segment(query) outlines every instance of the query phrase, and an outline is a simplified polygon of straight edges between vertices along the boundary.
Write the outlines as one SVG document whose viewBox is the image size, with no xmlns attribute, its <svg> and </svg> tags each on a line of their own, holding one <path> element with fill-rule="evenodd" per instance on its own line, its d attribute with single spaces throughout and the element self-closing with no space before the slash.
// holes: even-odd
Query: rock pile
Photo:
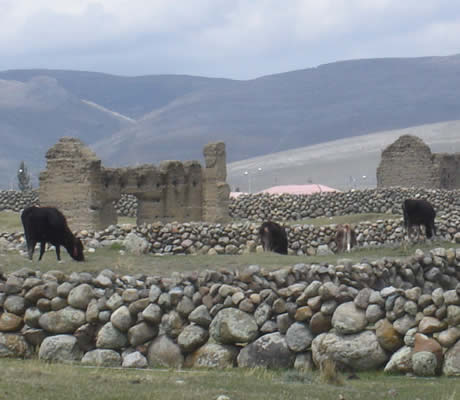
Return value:
<svg viewBox="0 0 460 400">
<path fill-rule="evenodd" d="M 207 270 L 183 274 L 176 273 L 170 278 L 140 275 L 118 275 L 107 269 L 96 275 L 82 272 L 67 275 L 60 271 L 40 272 L 25 268 L 8 275 L 0 274 L 0 357 L 28 357 L 38 349 L 39 359 L 53 361 L 80 361 L 86 365 L 132 367 L 141 368 L 149 366 L 222 368 L 263 366 L 277 368 L 310 368 L 331 357 L 342 367 L 358 371 L 383 368 L 387 371 L 411 372 L 425 377 L 441 373 L 460 376 L 460 249 L 438 249 L 425 253 L 418 251 L 408 260 L 381 260 L 370 263 L 352 264 L 348 259 L 335 264 L 318 265 L 300 264 L 269 272 L 254 264 L 240 272 Z"/>
</svg>

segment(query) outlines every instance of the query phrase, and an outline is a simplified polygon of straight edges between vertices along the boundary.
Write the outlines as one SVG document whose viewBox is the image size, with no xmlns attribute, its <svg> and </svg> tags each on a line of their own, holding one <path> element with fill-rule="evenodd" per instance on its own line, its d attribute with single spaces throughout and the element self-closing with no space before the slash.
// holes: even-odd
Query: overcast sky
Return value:
<svg viewBox="0 0 460 400">
<path fill-rule="evenodd" d="M 389 57 L 441 56 L 460 53 L 460 1 L 452 0 L 175 0 L 0 0 L 0 69 L 46 68 L 96 71 L 129 76 L 152 74 L 182 74 L 240 79 L 248 79 L 270 74 L 312 67 L 322 64 L 347 59 Z"/>
</svg>

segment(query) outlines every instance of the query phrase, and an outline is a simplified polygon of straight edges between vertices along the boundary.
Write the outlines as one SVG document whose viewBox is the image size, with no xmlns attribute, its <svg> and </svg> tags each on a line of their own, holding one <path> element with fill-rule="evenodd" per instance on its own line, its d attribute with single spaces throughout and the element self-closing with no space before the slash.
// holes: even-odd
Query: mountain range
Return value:
<svg viewBox="0 0 460 400">
<path fill-rule="evenodd" d="M 117 76 L 94 72 L 32 69 L 2 71 L 0 75 L 0 187 L 14 186 L 19 162 L 24 159 L 34 179 L 45 166 L 45 152 L 62 136 L 78 137 L 91 147 L 107 167 L 159 162 L 166 159 L 201 160 L 203 145 L 214 140 L 226 142 L 230 179 L 233 163 L 277 153 L 283 157 L 283 152 L 353 138 L 358 139 L 366 135 L 460 120 L 460 54 L 446 57 L 393 58 L 341 61 L 312 68 L 272 75 L 244 81 L 179 75 L 157 75 L 133 77 Z M 281 174 L 278 185 L 285 181 Z M 307 174 L 298 179 L 310 179 Z"/>
</svg>

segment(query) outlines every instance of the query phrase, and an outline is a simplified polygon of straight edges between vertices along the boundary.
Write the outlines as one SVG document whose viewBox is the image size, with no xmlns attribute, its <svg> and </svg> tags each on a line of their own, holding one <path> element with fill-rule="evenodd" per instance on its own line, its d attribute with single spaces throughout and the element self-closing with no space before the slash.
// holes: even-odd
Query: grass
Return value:
<svg viewBox="0 0 460 400">
<path fill-rule="evenodd" d="M 156 256 L 152 254 L 138 256 L 127 253 L 121 254 L 119 245 L 97 249 L 95 253 L 87 253 L 85 262 L 79 263 L 72 260 L 65 250 L 61 248 L 62 263 L 57 262 L 54 250 L 46 252 L 42 260 L 38 263 L 38 250 L 35 251 L 33 263 L 15 251 L 0 254 L 0 270 L 7 272 L 12 272 L 24 267 L 44 272 L 57 269 L 70 274 L 75 271 L 96 273 L 106 268 L 121 274 L 133 274 L 140 273 L 150 275 L 157 275 L 168 276 L 175 272 L 188 272 L 207 269 L 214 269 L 241 270 L 249 265 L 256 264 L 267 270 L 273 270 L 301 263 L 329 263 L 336 264 L 339 259 L 346 258 L 358 263 L 364 260 L 370 261 L 385 257 L 402 257 L 414 254 L 415 250 L 419 248 L 425 250 L 437 247 L 451 248 L 453 244 L 449 242 L 438 242 L 413 244 L 406 246 L 367 248 L 358 248 L 350 253 L 346 253 L 314 257 L 290 255 L 285 256 L 274 253 L 256 253 L 240 255 L 220 255 Z M 22 232 L 22 227 L 17 213 L 2 211 L 0 215 L 0 232 Z M 346 216 L 348 222 L 374 219 L 381 219 L 382 214 L 363 214 L 365 215 Z M 119 223 L 134 223 L 134 218 L 122 217 Z M 329 219 L 327 223 L 341 223 L 345 217 L 334 217 L 333 222 Z"/>
<path fill-rule="evenodd" d="M 232 400 L 289 400 L 293 399 L 316 400 L 344 399 L 348 400 L 367 399 L 379 400 L 396 398 L 400 400 L 428 399 L 453 400 L 459 389 L 459 378 L 438 377 L 434 379 L 391 376 L 380 373 L 358 373 L 360 379 L 346 380 L 341 386 L 324 383 L 317 372 L 291 372 L 261 369 L 197 370 L 159 370 L 155 369 L 139 370 L 82 367 L 78 365 L 49 364 L 33 360 L 0 359 L 0 367 L 2 371 L 0 378 L 0 399 L 14 400 L 32 398 L 52 400 L 77 399 L 112 400 L 134 398 L 138 400 L 160 398 L 164 400 L 188 400 L 215 399 L 221 395 L 226 395 Z M 299 379 L 292 378 L 296 374 Z"/>
<path fill-rule="evenodd" d="M 50 364 L 33 360 L 0 359 L 0 400 L 6 399 L 11 400 L 31 398 L 52 400 L 75 399 L 115 400 L 128 398 L 174 400 L 214 399 L 223 394 L 232 400 L 279 399 L 288 400 L 295 399 L 312 400 L 341 399 L 350 400 L 371 398 L 375 400 L 396 398 L 403 400 L 421 399 L 454 400 L 460 390 L 460 379 L 440 377 L 434 379 L 384 375 L 380 372 L 359 373 L 359 380 L 346 380 L 339 376 L 331 381 L 344 383 L 340 385 L 325 383 L 319 372 L 275 371 L 262 369 L 198 370 L 162 370 L 154 369 L 140 370 L 89 368 L 78 365 Z M 174 271 L 182 272 L 206 269 L 218 269 L 237 270 L 256 263 L 268 271 L 299 263 L 336 263 L 338 259 L 345 257 L 355 261 L 370 260 L 385 257 L 401 257 L 413 254 L 416 248 L 452 247 L 451 243 L 434 242 L 395 248 L 358 249 L 349 254 L 333 255 L 321 257 L 293 256 L 284 256 L 273 253 L 251 254 L 236 256 L 223 255 L 215 256 L 165 256 L 121 254 L 118 247 L 97 249 L 95 253 L 87 254 L 87 261 L 81 264 L 74 261 L 63 251 L 63 262 L 58 264 L 54 251 L 47 252 L 41 262 L 31 262 L 15 251 L 0 255 L 0 271 L 11 272 L 24 267 L 45 271 L 58 269 L 67 273 L 78 271 L 98 272 L 107 267 L 119 274 L 132 274 L 139 273 L 168 276 Z M 22 230 L 17 213 L 0 212 L 0 232 L 17 232 Z M 133 223 L 133 219 L 123 218 L 119 223 Z M 326 223 L 340 223 L 339 219 L 335 219 Z M 346 222 L 354 222 L 347 216 Z"/>
</svg>

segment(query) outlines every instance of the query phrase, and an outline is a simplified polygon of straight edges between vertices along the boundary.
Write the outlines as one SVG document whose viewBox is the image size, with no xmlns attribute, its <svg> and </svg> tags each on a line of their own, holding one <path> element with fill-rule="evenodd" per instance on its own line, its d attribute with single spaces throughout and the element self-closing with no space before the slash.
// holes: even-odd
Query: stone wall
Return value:
<svg viewBox="0 0 460 400">
<path fill-rule="evenodd" d="M 433 154 L 430 149 L 420 138 L 410 135 L 403 135 L 392 144 L 387 147 L 382 153 L 382 158 L 377 170 L 377 187 L 384 187 L 399 186 L 408 187 L 435 188 L 451 189 L 460 188 L 460 153 L 454 154 Z"/>
<path fill-rule="evenodd" d="M 204 171 L 198 161 L 189 161 L 184 163 L 177 161 L 164 161 L 157 167 L 153 165 L 125 168 L 104 168 L 95 154 L 78 139 L 64 137 L 46 153 L 47 169 L 40 174 L 40 183 L 39 196 L 41 205 L 58 207 L 66 216 L 73 230 L 89 229 L 94 230 L 102 229 L 117 222 L 117 214 L 113 204 L 120 199 L 122 194 L 130 194 L 135 196 L 138 202 L 137 219 L 138 224 L 160 221 L 194 221 L 223 222 L 229 220 L 228 209 L 229 186 L 225 182 L 226 176 L 225 143 L 213 143 L 206 146 L 204 150 L 206 165 Z"/>
<path fill-rule="evenodd" d="M 40 272 L 25 268 L 10 274 L 0 274 L 0 357 L 29 357 L 35 354 L 44 361 L 77 362 L 87 365 L 122 367 L 199 367 L 216 368 L 239 367 L 298 368 L 306 369 L 317 367 L 326 359 L 334 359 L 340 368 L 362 371 L 381 369 L 391 372 L 410 373 L 423 376 L 460 374 L 460 249 L 439 249 L 425 253 L 419 250 L 410 259 L 385 259 L 354 264 L 345 259 L 335 264 L 311 264 L 301 263 L 270 272 L 254 264 L 239 272 L 205 270 L 183 274 L 173 273 L 171 277 L 118 275 L 106 268 L 97 275 L 78 271 L 68 275 L 60 271 Z"/>
<path fill-rule="evenodd" d="M 237 198 L 230 199 L 228 206 L 230 217 L 234 219 L 246 219 L 254 221 L 260 221 L 270 219 L 277 221 L 293 221 L 306 218 L 325 217 L 363 213 L 391 213 L 400 215 L 402 213 L 401 206 L 404 199 L 409 198 L 424 198 L 432 203 L 438 214 L 456 210 L 460 210 L 460 190 L 453 190 L 413 188 L 393 188 L 355 190 L 344 192 L 338 192 L 318 193 L 310 195 L 278 195 L 260 194 L 242 195 Z M 9 190 L 0 192 L 0 210 L 8 210 L 19 211 L 27 205 L 32 204 L 38 204 L 38 194 L 34 191 L 21 193 L 16 191 Z M 119 200 L 114 205 L 118 215 L 135 217 L 137 213 L 138 203 L 137 196 L 122 194 Z"/>
</svg>

